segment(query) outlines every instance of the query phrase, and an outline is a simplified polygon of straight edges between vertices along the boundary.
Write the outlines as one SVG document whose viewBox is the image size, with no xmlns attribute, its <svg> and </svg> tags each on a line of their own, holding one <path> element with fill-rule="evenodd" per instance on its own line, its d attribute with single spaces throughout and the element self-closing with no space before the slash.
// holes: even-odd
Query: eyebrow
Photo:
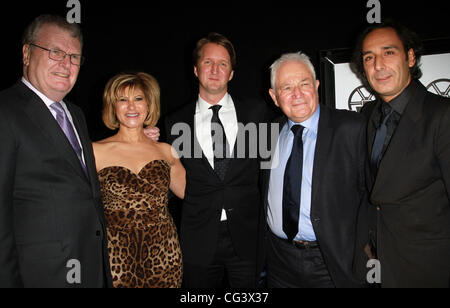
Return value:
<svg viewBox="0 0 450 308">
<path fill-rule="evenodd" d="M 389 50 L 391 49 L 400 50 L 400 48 L 398 46 L 394 45 L 388 45 L 390 46 L 386 46 L 382 47 L 382 50 Z M 365 55 L 373 53 L 374 52 L 370 50 L 368 51 L 362 52 L 362 56 L 366 56 Z"/>
<path fill-rule="evenodd" d="M 313 78 L 311 77 L 307 77 L 305 78 L 301 80 L 300 79 L 300 83 L 307 82 L 305 81 L 309 82 L 313 82 Z M 287 81 L 280 85 L 279 88 L 281 88 L 288 85 L 290 85 L 294 82 L 292 80 L 288 80 L 290 81 Z"/>
</svg>

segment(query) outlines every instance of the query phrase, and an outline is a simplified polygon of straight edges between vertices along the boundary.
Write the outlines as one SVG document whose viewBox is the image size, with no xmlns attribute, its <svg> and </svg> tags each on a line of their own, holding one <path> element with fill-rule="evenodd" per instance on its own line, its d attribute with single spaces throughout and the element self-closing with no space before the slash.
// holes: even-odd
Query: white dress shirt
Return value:
<svg viewBox="0 0 450 308">
<path fill-rule="evenodd" d="M 27 81 L 23 76 L 21 81 L 37 95 L 38 95 L 45 104 L 55 119 L 56 120 L 57 115 L 56 111 L 51 108 L 50 106 L 56 101 L 53 101 L 47 97 L 38 90 L 28 81 Z M 73 119 L 64 101 L 60 102 L 74 130 L 76 136 L 78 140 L 80 146 L 82 150 L 82 159 L 84 164 L 86 164 L 85 161 L 84 157 L 82 144 L 75 126 L 73 122 Z"/>
<path fill-rule="evenodd" d="M 212 168 L 214 169 L 214 156 L 212 144 L 211 127 L 211 121 L 213 114 L 212 110 L 210 108 L 213 106 L 204 100 L 199 96 L 197 103 L 195 115 L 195 124 L 196 136 L 199 143 L 205 156 L 208 160 Z M 233 101 L 230 95 L 227 93 L 217 105 L 221 105 L 222 107 L 219 112 L 219 117 L 224 127 L 227 140 L 231 150 L 233 149 L 236 142 L 238 130 L 237 116 Z"/>
<path fill-rule="evenodd" d="M 212 168 L 214 169 L 214 155 L 212 143 L 213 143 L 211 133 L 211 123 L 213 112 L 210 108 L 214 105 L 208 103 L 199 96 L 197 103 L 195 114 L 195 128 L 196 136 L 204 154 Z M 219 117 L 224 127 L 226 138 L 231 150 L 233 150 L 237 139 L 238 127 L 237 117 L 235 107 L 231 97 L 228 93 L 216 104 L 222 106 L 219 112 Z M 226 211 L 222 210 L 221 222 L 227 220 Z"/>
</svg>

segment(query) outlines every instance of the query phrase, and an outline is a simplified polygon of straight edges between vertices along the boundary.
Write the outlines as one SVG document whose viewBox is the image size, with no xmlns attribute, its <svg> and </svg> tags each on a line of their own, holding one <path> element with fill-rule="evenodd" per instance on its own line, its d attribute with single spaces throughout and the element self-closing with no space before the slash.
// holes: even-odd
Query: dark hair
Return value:
<svg viewBox="0 0 450 308">
<path fill-rule="evenodd" d="M 83 47 L 83 37 L 81 29 L 79 25 L 75 23 L 70 23 L 64 18 L 60 16 L 56 15 L 45 14 L 37 17 L 31 22 L 25 30 L 22 37 L 22 45 L 34 43 L 41 29 L 44 25 L 49 24 L 54 25 L 69 32 L 73 38 L 78 38 Z"/>
<path fill-rule="evenodd" d="M 198 61 L 201 57 L 201 53 L 202 49 L 206 44 L 210 43 L 214 43 L 219 45 L 223 47 L 227 50 L 229 55 L 232 68 L 234 70 L 236 66 L 236 55 L 235 50 L 232 43 L 224 36 L 218 33 L 211 32 L 213 33 L 209 33 L 207 37 L 200 39 L 197 43 L 196 47 L 193 52 L 193 60 L 194 66 L 197 66 Z"/>
<path fill-rule="evenodd" d="M 369 34 L 375 30 L 379 29 L 390 28 L 394 29 L 402 42 L 407 58 L 409 49 L 413 49 L 416 57 L 416 62 L 414 66 L 410 68 L 411 78 L 416 80 L 422 78 L 422 72 L 420 66 L 421 65 L 420 61 L 424 51 L 422 42 L 416 33 L 399 23 L 393 20 L 388 20 L 380 24 L 375 24 L 366 28 L 359 36 L 353 53 L 351 66 L 353 71 L 363 83 L 366 88 L 373 91 L 366 77 L 364 67 L 362 49 L 364 41 Z"/>
</svg>

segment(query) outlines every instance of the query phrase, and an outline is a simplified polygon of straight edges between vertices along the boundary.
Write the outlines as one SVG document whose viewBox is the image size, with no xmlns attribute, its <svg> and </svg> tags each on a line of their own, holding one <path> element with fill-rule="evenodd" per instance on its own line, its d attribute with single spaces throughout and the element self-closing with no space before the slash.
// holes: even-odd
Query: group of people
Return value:
<svg viewBox="0 0 450 308">
<path fill-rule="evenodd" d="M 229 94 L 228 85 L 235 73 L 236 54 L 232 43 L 222 35 L 213 32 L 198 42 L 193 54 L 194 73 L 199 82 L 198 98 L 164 118 L 166 144 L 158 141 L 159 133 L 153 129 L 160 117 L 160 90 L 157 81 L 147 73 L 120 73 L 106 84 L 103 99 L 103 123 L 117 133 L 107 139 L 91 143 L 82 110 L 65 99 L 75 84 L 84 59 L 82 55 L 83 39 L 79 26 L 55 15 L 41 15 L 29 25 L 23 36 L 23 78 L 0 94 L 0 270 L 0 287 L 125 287 L 250 288 L 255 287 L 286 288 L 309 287 L 332 288 L 367 286 L 367 260 L 377 258 L 381 265 L 381 286 L 386 287 L 450 287 L 450 101 L 427 92 L 420 82 L 420 41 L 414 33 L 395 22 L 373 25 L 362 33 L 355 50 L 354 68 L 367 87 L 377 94 L 377 100 L 365 105 L 361 113 L 335 110 L 320 103 L 316 73 L 308 56 L 300 52 L 284 54 L 271 65 L 271 86 L 269 93 L 281 116 L 259 101 L 240 99 Z M 255 144 L 241 127 L 253 123 L 268 123 L 281 128 L 267 169 L 261 169 L 262 155 L 250 155 L 249 145 Z M 183 140 L 183 147 L 201 151 L 201 155 L 180 156 L 171 145 L 182 137 L 174 127 L 181 122 L 187 125 L 193 134 Z M 169 193 L 183 200 L 180 231 L 175 225 L 168 208 Z M 248 146 L 244 157 L 235 154 L 241 141 Z"/>
</svg>

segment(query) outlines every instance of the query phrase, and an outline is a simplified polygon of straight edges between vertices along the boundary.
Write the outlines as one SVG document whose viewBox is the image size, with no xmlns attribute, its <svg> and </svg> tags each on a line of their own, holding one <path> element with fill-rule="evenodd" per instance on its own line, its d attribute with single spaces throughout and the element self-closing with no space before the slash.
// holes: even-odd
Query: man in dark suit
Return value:
<svg viewBox="0 0 450 308">
<path fill-rule="evenodd" d="M 168 142 L 180 151 L 181 160 L 186 170 L 187 184 L 185 198 L 183 204 L 180 233 L 184 264 L 185 287 L 220 288 L 225 274 L 228 278 L 227 285 L 234 287 L 256 287 L 257 270 L 256 265 L 258 240 L 262 211 L 259 183 L 259 161 L 257 155 L 250 155 L 257 145 L 251 143 L 251 138 L 257 139 L 257 135 L 246 134 L 246 125 L 261 122 L 266 113 L 265 105 L 237 99 L 228 94 L 228 83 L 233 77 L 236 60 L 234 48 L 230 41 L 220 34 L 213 33 L 200 40 L 194 52 L 194 72 L 199 81 L 199 95 L 197 101 L 184 106 L 166 118 Z"/>
<path fill-rule="evenodd" d="M 23 78 L 10 88 L 0 93 L 0 287 L 103 287 L 111 284 L 106 248 L 104 221 L 99 188 L 92 148 L 83 114 L 80 108 L 63 100 L 75 84 L 82 61 L 82 36 L 79 26 L 70 24 L 63 18 L 51 15 L 42 15 L 35 19 L 26 30 L 23 39 Z"/>
<path fill-rule="evenodd" d="M 316 79 L 314 68 L 307 55 L 300 53 L 284 54 L 272 66 L 272 87 L 269 92 L 275 103 L 285 114 L 278 122 L 282 125 L 270 170 L 265 171 L 264 182 L 269 233 L 267 239 L 267 278 L 269 287 L 294 288 L 302 287 L 311 288 L 356 287 L 363 285 L 363 277 L 357 278 L 355 272 L 356 256 L 363 256 L 363 247 L 358 247 L 356 243 L 357 219 L 360 207 L 366 205 L 365 173 L 366 151 L 365 146 L 366 122 L 361 115 L 347 111 L 335 110 L 319 104 L 318 88 L 320 83 Z"/>
<path fill-rule="evenodd" d="M 355 50 L 355 67 L 364 83 L 379 96 L 377 100 L 365 105 L 362 112 L 368 119 L 368 130 L 367 139 L 371 162 L 371 178 L 372 182 L 371 201 L 376 209 L 377 224 L 377 251 L 381 266 L 381 279 L 382 287 L 449 287 L 450 277 L 450 100 L 429 93 L 418 80 L 422 76 L 420 68 L 421 43 L 417 36 L 408 29 L 394 22 L 389 22 L 366 29 L 362 34 Z"/>
</svg>

